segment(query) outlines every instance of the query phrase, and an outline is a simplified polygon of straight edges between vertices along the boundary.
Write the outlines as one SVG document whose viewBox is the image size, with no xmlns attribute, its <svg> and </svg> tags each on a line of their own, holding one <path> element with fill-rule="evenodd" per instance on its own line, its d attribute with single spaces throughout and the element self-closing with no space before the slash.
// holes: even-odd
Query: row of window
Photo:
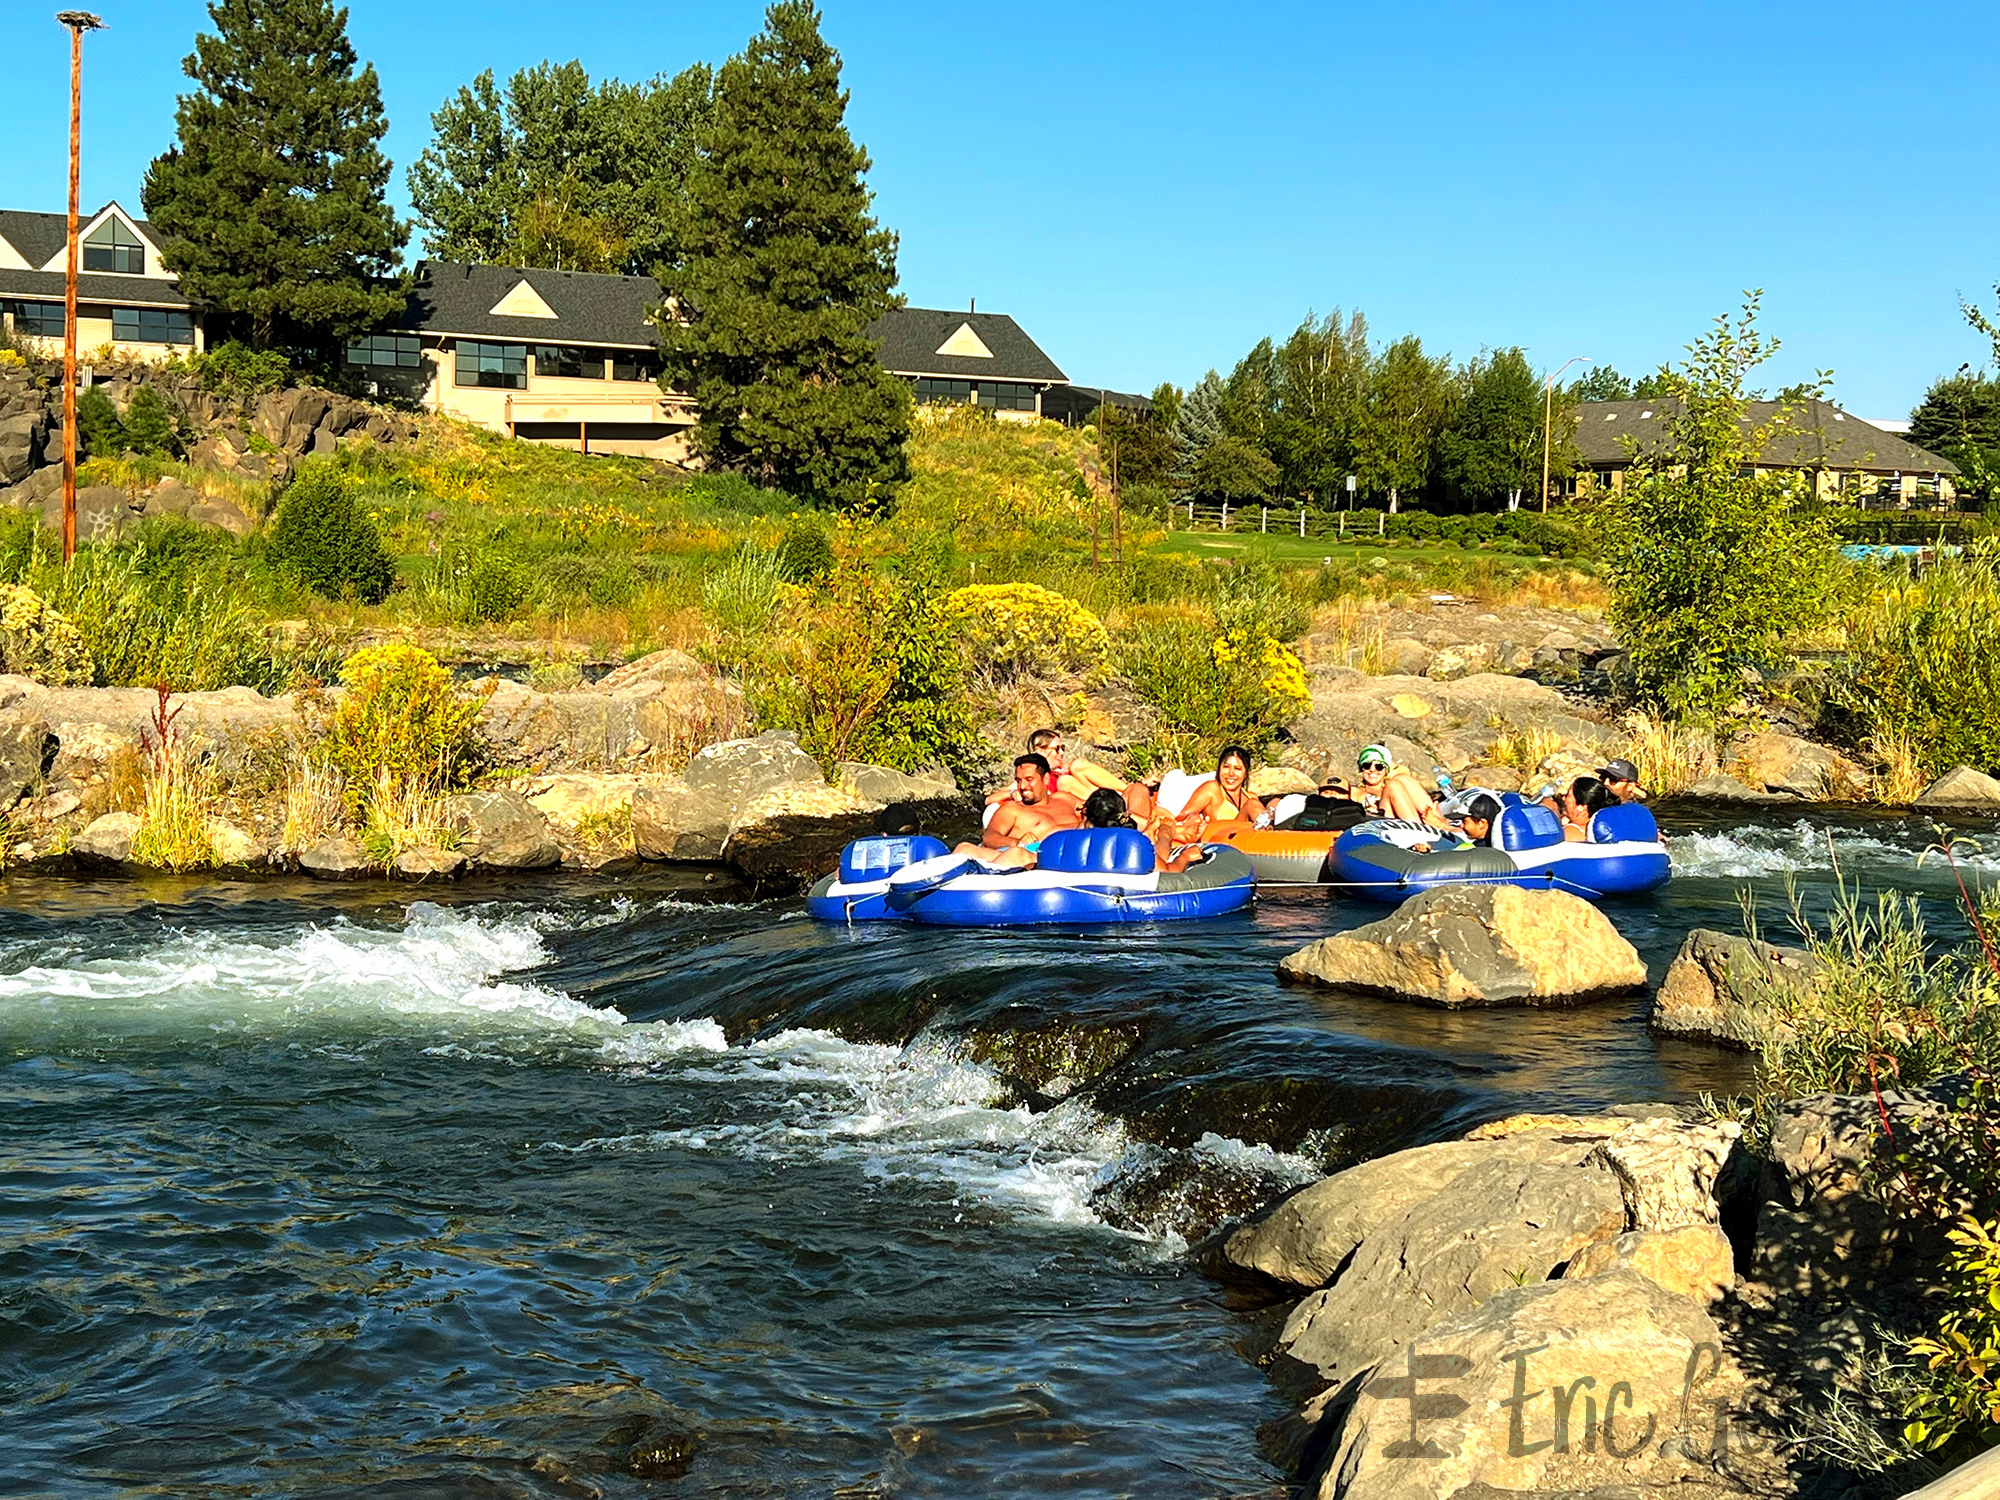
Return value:
<svg viewBox="0 0 2000 1500">
<path fill-rule="evenodd" d="M 607 360 L 612 381 L 657 381 L 662 369 L 658 356 L 646 351 L 608 350 L 578 346 L 506 344 L 459 340 L 455 352 L 454 378 L 456 385 L 514 389 L 526 389 L 529 356 L 531 351 L 537 376 L 591 379 L 606 379 Z"/>
<path fill-rule="evenodd" d="M 151 343 L 192 346 L 194 339 L 193 316 L 185 310 L 113 307 L 111 313 L 114 341 L 122 343 Z M 21 335 L 46 338 L 60 338 L 65 334 L 64 305 L 58 302 L 18 301 L 12 304 L 15 330 Z"/>
<path fill-rule="evenodd" d="M 917 377 L 914 382 L 916 401 L 920 404 L 974 404 L 991 410 L 1037 411 L 1037 386 L 1028 383 L 993 381 L 973 381 L 926 377 Z"/>
<path fill-rule="evenodd" d="M 86 237 L 82 246 L 82 269 L 86 271 L 143 276 L 145 268 L 143 243 L 121 220 L 111 216 Z"/>
</svg>

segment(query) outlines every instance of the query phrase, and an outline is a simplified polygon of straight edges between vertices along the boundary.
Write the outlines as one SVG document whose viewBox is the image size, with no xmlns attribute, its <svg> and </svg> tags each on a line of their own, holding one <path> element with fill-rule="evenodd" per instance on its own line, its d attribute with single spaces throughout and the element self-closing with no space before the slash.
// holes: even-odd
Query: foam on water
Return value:
<svg viewBox="0 0 2000 1500">
<path fill-rule="evenodd" d="M 500 977 L 541 964 L 548 955 L 532 918 L 469 915 L 417 903 L 400 929 L 359 928 L 343 920 L 274 942 L 211 932 L 175 932 L 138 953 L 28 966 L 0 977 L 0 1035 L 27 1041 L 39 1033 L 84 1040 L 230 1034 L 345 1042 L 394 1034 L 435 1039 L 434 1056 L 485 1056 L 581 1046 L 613 1063 L 645 1060 L 685 1049 L 719 1050 L 723 1037 L 713 1022 L 632 1026 L 615 1008 L 593 1008 L 547 987 Z"/>
<path fill-rule="evenodd" d="M 1840 870 L 1853 874 L 1868 870 L 1899 869 L 1913 872 L 1920 864 L 1944 869 L 1943 860 L 1912 832 L 1900 842 L 1849 829 L 1832 828 L 1802 818 L 1790 827 L 1750 825 L 1716 833 L 1672 833 L 1667 846 L 1676 877 L 1749 877 Z M 1963 840 L 1954 847 L 1959 865 L 1972 869 L 2000 870 L 2000 842 L 1990 837 Z"/>
</svg>

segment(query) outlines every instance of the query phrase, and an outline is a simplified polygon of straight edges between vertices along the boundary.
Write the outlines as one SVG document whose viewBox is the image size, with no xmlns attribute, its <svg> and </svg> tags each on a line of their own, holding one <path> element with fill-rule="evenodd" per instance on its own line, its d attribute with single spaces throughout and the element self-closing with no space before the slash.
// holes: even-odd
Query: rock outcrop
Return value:
<svg viewBox="0 0 2000 1500">
<path fill-rule="evenodd" d="M 1990 809 L 2000 805 L 2000 780 L 1982 773 L 1967 765 L 1960 765 L 1932 782 L 1919 796 L 1913 806 L 1922 809 Z"/>
<path fill-rule="evenodd" d="M 561 863 L 561 850 L 542 814 L 524 797 L 513 791 L 489 790 L 455 795 L 444 800 L 444 815 L 459 839 L 459 849 L 469 869 L 508 871 L 544 869 Z"/>
<path fill-rule="evenodd" d="M 1775 730 L 1739 735 L 1730 743 L 1725 761 L 1737 769 L 1740 780 L 1757 791 L 1809 800 L 1824 800 L 1844 786 L 1853 787 L 1859 778 L 1857 770 L 1834 750 L 1822 745 Z"/>
<path fill-rule="evenodd" d="M 1595 906 L 1568 893 L 1501 886 L 1453 886 L 1416 895 L 1380 921 L 1318 941 L 1284 959 L 1279 968 L 1283 977 L 1455 1008 L 1472 1005 L 1564 1002 L 1632 991 L 1645 983 L 1645 965 L 1633 947 Z"/>
<path fill-rule="evenodd" d="M 1702 1037 L 1746 1050 L 1755 1050 L 1784 1026 L 1783 1010 L 1811 992 L 1821 967 L 1810 952 L 1697 927 L 1688 934 L 1655 995 L 1649 1025 L 1663 1034 Z"/>
</svg>

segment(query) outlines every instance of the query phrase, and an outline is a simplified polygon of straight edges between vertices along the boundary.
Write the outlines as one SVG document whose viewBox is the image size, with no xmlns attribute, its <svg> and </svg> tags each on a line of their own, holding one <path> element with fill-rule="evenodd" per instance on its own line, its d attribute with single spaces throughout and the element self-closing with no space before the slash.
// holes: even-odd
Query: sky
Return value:
<svg viewBox="0 0 2000 1500">
<path fill-rule="evenodd" d="M 1283 337 L 1310 312 L 1362 309 L 1378 342 L 1410 333 L 1460 359 L 1518 343 L 1542 371 L 1579 356 L 1636 375 L 1673 358 L 1750 287 L 1764 290 L 1762 326 L 1784 346 L 1757 379 L 1773 388 L 1831 370 L 1835 400 L 1863 417 L 1905 417 L 1933 380 L 1994 351 L 1960 316 L 1960 300 L 1992 302 L 2000 271 L 2000 187 L 1991 156 L 2000 118 L 2000 7 L 1992 4 L 1477 4 L 939 5 L 933 0 L 822 0 L 825 33 L 844 58 L 851 130 L 871 154 L 878 215 L 899 234 L 901 289 L 912 305 L 1011 313 L 1076 383 L 1143 391 L 1229 369 L 1261 336 Z M 636 80 L 736 53 L 761 24 L 763 5 L 742 0 L 350 0 L 350 36 L 382 77 L 398 204 L 407 210 L 402 173 L 430 139 L 429 112 L 476 73 L 578 57 L 593 75 Z M 208 16 L 201 0 L 95 0 L 108 26 L 85 43 L 84 208 L 114 197 L 136 212 L 145 163 L 171 142 L 182 60 Z M 0 0 L 0 41 L 10 62 L 6 129 L 0 132 L 0 206 L 61 211 L 66 189 L 67 37 L 48 4 Z"/>
</svg>

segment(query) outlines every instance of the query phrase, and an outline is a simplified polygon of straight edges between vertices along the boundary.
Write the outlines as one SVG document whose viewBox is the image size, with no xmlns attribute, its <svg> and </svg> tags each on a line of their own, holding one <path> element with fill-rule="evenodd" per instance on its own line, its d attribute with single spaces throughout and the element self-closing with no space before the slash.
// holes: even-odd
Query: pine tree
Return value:
<svg viewBox="0 0 2000 1500">
<path fill-rule="evenodd" d="M 1224 433 L 1225 388 L 1217 372 L 1211 369 L 1185 396 L 1176 415 L 1173 432 L 1177 456 L 1170 476 L 1176 488 L 1185 494 L 1194 488 L 1197 465 L 1207 447 Z"/>
<path fill-rule="evenodd" d="M 200 34 L 182 67 L 198 88 L 177 101 L 178 144 L 151 163 L 143 188 L 143 204 L 154 226 L 165 235 L 164 257 L 190 295 L 229 316 L 258 349 L 303 345 L 327 348 L 391 319 L 402 308 L 402 293 L 387 281 L 407 236 L 383 196 L 391 166 L 378 147 L 387 127 L 373 65 L 360 67 L 346 33 L 347 12 L 326 0 L 209 0 L 216 35 Z"/>
<path fill-rule="evenodd" d="M 767 11 L 766 29 L 717 75 L 715 111 L 690 176 L 682 261 L 664 277 L 672 301 L 659 317 L 666 385 L 693 393 L 703 414 L 694 441 L 703 458 L 815 501 L 855 504 L 906 473 L 903 450 L 913 404 L 907 385 L 881 368 L 867 325 L 901 303 L 894 293 L 896 238 L 870 215 L 872 195 L 862 181 L 871 161 L 846 132 L 839 57 L 821 38 L 818 12 L 808 0 L 780 0 Z"/>
<path fill-rule="evenodd" d="M 175 416 L 157 390 L 149 385 L 142 385 L 132 395 L 123 423 L 125 445 L 132 451 L 140 454 L 173 455 L 180 448 L 180 437 Z"/>
</svg>

